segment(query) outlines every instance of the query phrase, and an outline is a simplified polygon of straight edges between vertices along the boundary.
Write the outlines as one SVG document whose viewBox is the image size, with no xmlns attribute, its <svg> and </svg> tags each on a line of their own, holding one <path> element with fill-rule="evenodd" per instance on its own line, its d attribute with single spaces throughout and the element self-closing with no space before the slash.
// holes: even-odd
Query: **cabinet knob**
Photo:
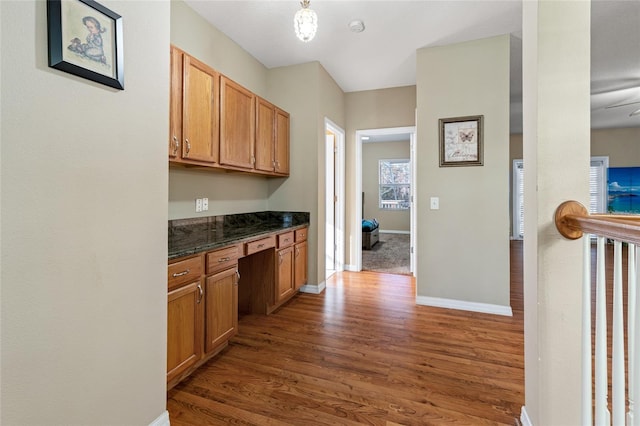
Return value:
<svg viewBox="0 0 640 426">
<path fill-rule="evenodd" d="M 186 147 L 186 154 L 188 155 L 190 151 L 191 148 L 190 143 L 188 139 L 185 139 Z"/>
</svg>

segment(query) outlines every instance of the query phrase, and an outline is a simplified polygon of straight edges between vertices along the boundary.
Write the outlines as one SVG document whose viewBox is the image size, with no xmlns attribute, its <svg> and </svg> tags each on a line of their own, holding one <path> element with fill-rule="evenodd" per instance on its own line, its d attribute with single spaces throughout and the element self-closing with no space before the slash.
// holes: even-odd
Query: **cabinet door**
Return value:
<svg viewBox="0 0 640 426">
<path fill-rule="evenodd" d="M 273 172 L 275 167 L 275 107 L 271 104 L 263 99 L 257 98 L 256 105 L 256 130 L 255 153 L 256 163 L 255 168 L 262 171 Z"/>
<path fill-rule="evenodd" d="M 294 291 L 293 270 L 294 266 L 293 261 L 293 251 L 294 247 L 290 245 L 290 247 L 283 249 L 277 251 L 276 266 L 275 299 L 274 303 L 277 303 L 285 299 Z"/>
<path fill-rule="evenodd" d="M 220 122 L 220 163 L 241 168 L 250 169 L 254 168 L 255 120 L 255 95 L 243 87 L 221 75 L 221 99 Z"/>
<path fill-rule="evenodd" d="M 183 71 L 183 52 L 171 46 L 170 55 L 170 72 L 170 119 L 169 142 L 169 160 L 175 160 L 181 158 L 182 132 L 182 105 L 183 95 L 182 91 Z"/>
<path fill-rule="evenodd" d="M 182 156 L 186 159 L 211 163 L 218 163 L 219 139 L 219 74 L 205 64 L 184 53 L 183 110 L 183 132 L 184 142 L 182 146 Z"/>
<path fill-rule="evenodd" d="M 200 280 L 177 289 L 168 293 L 167 343 L 167 383 L 178 377 L 201 359 L 202 354 L 203 318 L 203 306 L 202 302 L 203 292 Z"/>
<path fill-rule="evenodd" d="M 295 290 L 299 289 L 303 285 L 307 283 L 307 241 L 305 241 L 296 244 L 294 248 L 294 286 Z"/>
<path fill-rule="evenodd" d="M 215 349 L 232 337 L 237 333 L 238 309 L 238 284 L 237 267 L 234 267 L 206 278 L 205 297 L 205 352 L 208 353 Z"/>
<path fill-rule="evenodd" d="M 275 115 L 275 169 L 276 173 L 284 175 L 289 175 L 290 169 L 289 151 L 290 147 L 289 134 L 290 134 L 289 125 L 289 114 L 281 109 L 275 108 Z"/>
</svg>

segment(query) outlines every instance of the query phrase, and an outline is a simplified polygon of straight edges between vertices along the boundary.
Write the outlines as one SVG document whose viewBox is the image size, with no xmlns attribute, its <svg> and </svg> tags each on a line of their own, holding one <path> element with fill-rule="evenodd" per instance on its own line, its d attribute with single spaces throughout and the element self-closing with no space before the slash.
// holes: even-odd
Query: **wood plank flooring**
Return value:
<svg viewBox="0 0 640 426">
<path fill-rule="evenodd" d="M 511 290 L 513 318 L 415 305 L 415 280 L 408 276 L 371 273 L 338 273 L 328 282 L 326 290 L 321 295 L 301 294 L 270 316 L 251 315 L 240 318 L 238 334 L 227 349 L 169 392 L 167 403 L 172 426 L 245 424 L 262 425 L 437 425 L 446 424 L 489 425 L 514 425 L 524 402 L 523 315 L 521 245 L 516 244 L 512 252 Z"/>
</svg>

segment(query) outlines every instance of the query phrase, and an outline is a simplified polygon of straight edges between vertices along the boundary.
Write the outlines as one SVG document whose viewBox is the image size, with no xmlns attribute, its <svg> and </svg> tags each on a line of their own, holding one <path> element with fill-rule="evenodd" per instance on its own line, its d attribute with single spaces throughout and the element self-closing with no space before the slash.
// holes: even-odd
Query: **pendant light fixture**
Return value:
<svg viewBox="0 0 640 426">
<path fill-rule="evenodd" d="M 294 15 L 294 26 L 296 35 L 302 42 L 310 42 L 314 37 L 317 30 L 317 14 L 312 10 L 309 7 L 310 0 L 302 0 L 299 4 L 303 7 Z"/>
</svg>

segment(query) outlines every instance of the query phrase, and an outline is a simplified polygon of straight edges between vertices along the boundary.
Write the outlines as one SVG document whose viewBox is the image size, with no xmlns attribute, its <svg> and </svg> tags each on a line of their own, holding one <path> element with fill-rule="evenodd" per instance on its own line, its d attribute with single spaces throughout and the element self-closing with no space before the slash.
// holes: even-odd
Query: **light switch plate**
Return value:
<svg viewBox="0 0 640 426">
<path fill-rule="evenodd" d="M 203 198 L 202 201 L 202 211 L 208 211 L 208 198 Z"/>
<path fill-rule="evenodd" d="M 431 197 L 430 200 L 430 209 L 433 210 L 438 210 L 439 208 L 439 197 Z"/>
</svg>

